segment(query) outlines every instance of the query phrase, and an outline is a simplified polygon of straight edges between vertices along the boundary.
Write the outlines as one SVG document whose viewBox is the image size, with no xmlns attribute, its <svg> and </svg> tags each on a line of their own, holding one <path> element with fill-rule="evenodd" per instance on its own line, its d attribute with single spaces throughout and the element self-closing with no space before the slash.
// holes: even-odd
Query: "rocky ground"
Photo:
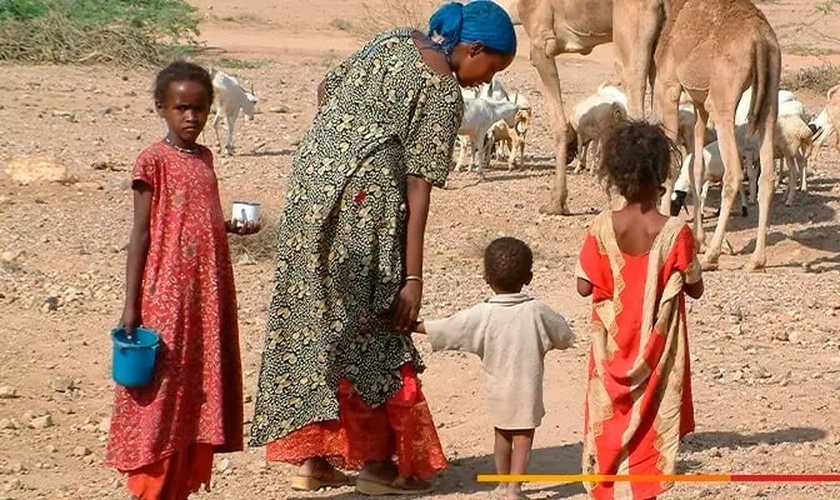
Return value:
<svg viewBox="0 0 840 500">
<path fill-rule="evenodd" d="M 149 93 L 153 72 L 93 67 L 3 67 L 8 76 L 0 85 L 0 163 L 0 304 L 0 498 L 18 500 L 39 498 L 126 499 L 122 478 L 101 466 L 112 394 L 109 333 L 120 313 L 131 205 L 128 171 L 138 151 L 162 136 L 165 127 L 152 111 Z M 681 448 L 680 469 L 690 473 L 840 473 L 840 317 L 840 238 L 838 232 L 840 157 L 827 147 L 810 166 L 810 189 L 787 208 L 778 193 L 772 209 L 767 272 L 750 274 L 742 270 L 753 247 L 757 213 L 732 218 L 730 238 L 736 255 L 721 257 L 721 270 L 706 275 L 706 296 L 690 305 L 691 352 L 698 427 Z M 489 293 L 481 279 L 480 252 L 497 235 L 513 235 L 529 241 L 536 254 L 535 280 L 529 291 L 551 303 L 570 320 L 580 337 L 575 348 L 547 356 L 546 418 L 539 432 L 532 462 L 535 473 L 579 472 L 588 303 L 574 294 L 573 265 L 585 228 L 606 200 L 590 175 L 569 176 L 571 217 L 543 217 L 536 208 L 547 199 L 553 166 L 546 106 L 523 42 L 523 52 L 503 78 L 509 87 L 521 90 L 535 106 L 525 168 L 509 172 L 499 163 L 481 183 L 474 174 L 454 174 L 446 189 L 435 191 L 428 233 L 424 317 L 439 317 L 483 299 Z M 224 206 L 234 199 L 256 199 L 270 221 L 279 216 L 295 145 L 314 114 L 315 88 L 326 70 L 360 44 L 348 26 L 364 24 L 364 14 L 353 1 L 287 0 L 279 10 L 274 2 L 251 0 L 225 4 L 202 0 L 202 36 L 230 59 L 249 62 L 228 70 L 254 83 L 261 100 L 255 121 L 239 121 L 236 156 L 216 159 Z M 423 338 L 416 338 L 430 366 L 422 378 L 452 467 L 436 480 L 441 498 L 485 498 L 491 486 L 475 483 L 475 473 L 492 471 L 492 432 L 484 413 L 483 375 L 478 359 L 454 353 L 431 353 Z M 245 373 L 246 417 L 250 417 L 272 271 L 270 231 L 246 242 L 233 237 Z M 302 496 L 286 488 L 290 467 L 265 464 L 260 448 L 218 458 L 212 492 L 199 498 L 355 498 L 349 489 Z M 838 31 L 833 16 L 811 18 L 811 1 L 787 0 L 762 5 L 784 42 L 786 70 L 838 61 L 833 44 L 818 35 Z M 667 498 L 766 498 L 794 500 L 840 497 L 837 485 L 684 484 Z M 559 58 L 567 110 L 604 80 L 613 79 L 611 46 L 588 55 Z M 584 499 L 580 485 L 531 484 L 527 489 L 534 498 Z M 823 97 L 817 92 L 796 91 L 814 115 L 821 109 Z M 205 141 L 216 143 L 211 129 Z M 706 227 L 715 227 L 709 211 Z"/>
</svg>

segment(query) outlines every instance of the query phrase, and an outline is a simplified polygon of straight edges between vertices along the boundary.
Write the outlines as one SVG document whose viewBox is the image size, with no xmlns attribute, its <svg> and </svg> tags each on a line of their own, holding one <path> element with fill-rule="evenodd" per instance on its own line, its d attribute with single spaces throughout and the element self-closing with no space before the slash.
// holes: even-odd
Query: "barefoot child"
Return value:
<svg viewBox="0 0 840 500">
<path fill-rule="evenodd" d="M 592 331 L 588 375 L 582 469 L 584 474 L 614 475 L 619 474 L 651 475 L 674 474 L 679 439 L 694 429 L 684 294 L 698 299 L 704 290 L 692 232 L 679 218 L 662 215 L 658 209 L 674 147 L 661 128 L 642 122 L 625 122 L 612 129 L 603 140 L 600 174 L 625 198 L 627 205 L 619 211 L 605 211 L 595 218 L 585 238 L 577 269 L 577 290 L 583 297 L 592 296 Z M 653 499 L 671 486 L 660 482 L 585 483 L 593 500 L 633 499 Z"/>
<path fill-rule="evenodd" d="M 154 379 L 147 387 L 128 389 L 117 385 L 105 463 L 128 475 L 127 485 L 132 497 L 142 500 L 184 500 L 203 485 L 208 491 L 214 454 L 243 450 L 243 420 L 242 383 L 234 279 L 226 233 L 249 234 L 259 231 L 259 225 L 252 223 L 237 227 L 224 219 L 210 150 L 195 143 L 208 118 L 214 92 L 209 75 L 204 69 L 188 62 L 173 62 L 157 75 L 154 90 L 155 107 L 169 128 L 166 137 L 140 153 L 133 169 L 134 221 L 128 250 L 125 303 L 121 323 L 130 335 L 140 324 L 153 329 L 162 337 Z"/>
<path fill-rule="evenodd" d="M 575 338 L 565 319 L 545 304 L 522 293 L 522 288 L 531 282 L 533 256 L 529 247 L 518 239 L 506 237 L 493 241 L 486 249 L 484 255 L 484 279 L 496 295 L 485 301 L 446 319 L 419 322 L 415 327 L 416 332 L 428 334 L 433 350 L 458 350 L 472 353 L 481 357 L 487 376 L 487 401 L 495 431 L 495 457 L 497 473 L 502 475 L 526 473 L 535 430 L 540 424 L 545 412 L 543 404 L 543 388 L 544 356 L 550 349 L 567 349 Z M 521 493 L 521 483 L 500 484 L 497 491 L 509 499 L 527 498 Z"/>
</svg>

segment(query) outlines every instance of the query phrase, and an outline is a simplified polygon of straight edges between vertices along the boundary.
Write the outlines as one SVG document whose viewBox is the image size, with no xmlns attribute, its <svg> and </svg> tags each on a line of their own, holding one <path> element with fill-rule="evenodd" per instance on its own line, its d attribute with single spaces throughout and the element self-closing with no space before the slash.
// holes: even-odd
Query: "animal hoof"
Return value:
<svg viewBox="0 0 840 500">
<path fill-rule="evenodd" d="M 704 256 L 699 258 L 701 270 L 704 272 L 714 271 L 718 270 L 719 266 L 716 258 L 713 260 L 707 258 Z"/>
<path fill-rule="evenodd" d="M 567 216 L 572 214 L 565 203 L 559 203 L 555 201 L 550 201 L 539 208 L 539 212 L 548 215 L 560 215 Z"/>
<path fill-rule="evenodd" d="M 749 272 L 764 272 L 766 263 L 766 258 L 761 258 L 751 257 L 745 266 L 745 270 Z"/>
</svg>

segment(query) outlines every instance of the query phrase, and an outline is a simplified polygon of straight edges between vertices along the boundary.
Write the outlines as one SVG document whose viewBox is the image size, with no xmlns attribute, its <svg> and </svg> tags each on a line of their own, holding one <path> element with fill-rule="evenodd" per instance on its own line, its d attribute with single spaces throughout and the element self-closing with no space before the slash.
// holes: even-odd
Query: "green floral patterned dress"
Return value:
<svg viewBox="0 0 840 500">
<path fill-rule="evenodd" d="M 289 183 L 283 220 L 280 225 L 274 290 L 269 309 L 268 324 L 250 440 L 251 446 L 262 446 L 311 423 L 338 419 L 337 387 L 342 377 L 353 383 L 363 400 L 373 407 L 384 403 L 401 388 L 400 366 L 409 362 L 419 374 L 425 367 L 410 338 L 391 328 L 388 313 L 404 277 L 405 228 L 407 216 L 406 175 L 420 176 L 439 188 L 445 183 L 464 108 L 459 85 L 453 76 L 441 76 L 424 62 L 408 30 L 396 30 L 377 37 L 326 76 L 326 95 L 312 126 L 299 145 Z"/>
</svg>

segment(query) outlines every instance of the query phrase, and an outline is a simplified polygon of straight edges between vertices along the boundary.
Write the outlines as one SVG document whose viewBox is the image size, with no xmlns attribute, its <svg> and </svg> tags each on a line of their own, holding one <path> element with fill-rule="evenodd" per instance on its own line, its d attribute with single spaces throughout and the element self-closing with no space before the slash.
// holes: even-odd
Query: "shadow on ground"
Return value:
<svg viewBox="0 0 840 500">
<path fill-rule="evenodd" d="M 694 433 L 686 437 L 681 445 L 681 451 L 700 451 L 717 448 L 740 449 L 762 444 L 773 445 L 784 443 L 805 443 L 823 439 L 828 435 L 824 430 L 807 427 L 796 427 L 749 434 L 715 431 Z M 478 483 L 475 478 L 479 474 L 493 474 L 495 470 L 493 454 L 484 456 L 453 459 L 449 468 L 436 479 L 434 493 L 423 495 L 404 495 L 399 498 L 426 498 L 437 495 L 458 494 L 490 493 L 496 485 L 489 483 Z M 577 474 L 581 472 L 581 442 L 552 447 L 535 449 L 532 453 L 529 474 Z M 547 498 L 561 499 L 586 494 L 583 486 L 579 483 L 554 485 L 548 484 L 533 484 L 524 488 L 529 496 L 536 498 Z M 351 490 L 341 491 L 291 495 L 289 500 L 306 500 L 322 498 L 345 500 L 364 498 Z M 690 459 L 678 460 L 677 473 L 701 473 L 704 465 L 701 461 Z"/>
</svg>

